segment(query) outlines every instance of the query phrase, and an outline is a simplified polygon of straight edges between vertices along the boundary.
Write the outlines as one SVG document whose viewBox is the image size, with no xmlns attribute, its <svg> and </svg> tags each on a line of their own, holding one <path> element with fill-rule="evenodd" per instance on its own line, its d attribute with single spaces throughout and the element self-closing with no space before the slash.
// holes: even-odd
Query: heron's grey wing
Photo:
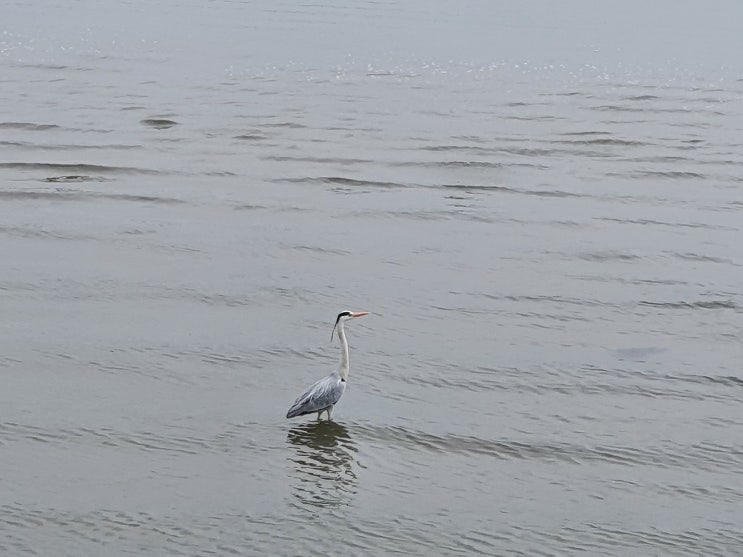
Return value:
<svg viewBox="0 0 743 557">
<path fill-rule="evenodd" d="M 314 384 L 302 395 L 297 399 L 287 413 L 288 418 L 321 411 L 334 405 L 339 400 L 345 389 L 345 384 L 337 373 L 333 373 Z"/>
</svg>

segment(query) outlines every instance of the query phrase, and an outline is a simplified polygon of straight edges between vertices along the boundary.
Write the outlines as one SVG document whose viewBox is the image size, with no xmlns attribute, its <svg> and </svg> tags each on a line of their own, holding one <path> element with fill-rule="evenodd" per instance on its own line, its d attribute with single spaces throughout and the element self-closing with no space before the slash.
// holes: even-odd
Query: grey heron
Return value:
<svg viewBox="0 0 743 557">
<path fill-rule="evenodd" d="M 344 322 L 354 318 L 365 316 L 369 312 L 358 312 L 344 311 L 338 314 L 331 336 L 331 342 L 336 329 L 341 345 L 341 358 L 337 370 L 314 384 L 303 394 L 297 398 L 287 413 L 287 418 L 316 413 L 319 421 L 323 412 L 327 412 L 328 419 L 332 419 L 332 413 L 334 406 L 341 397 L 345 390 L 349 372 L 349 351 L 344 329 Z"/>
</svg>

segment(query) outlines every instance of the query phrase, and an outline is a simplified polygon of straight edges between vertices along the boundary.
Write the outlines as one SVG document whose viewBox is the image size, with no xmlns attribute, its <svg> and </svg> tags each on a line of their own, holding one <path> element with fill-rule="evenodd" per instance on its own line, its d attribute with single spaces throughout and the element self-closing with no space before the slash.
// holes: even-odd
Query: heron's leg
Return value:
<svg viewBox="0 0 743 557">
<path fill-rule="evenodd" d="M 322 410 L 318 412 L 317 417 L 317 421 L 320 421 L 322 413 L 323 413 L 323 410 Z"/>
<path fill-rule="evenodd" d="M 334 407 L 335 406 L 330 406 L 327 410 L 328 420 L 332 420 L 332 414 Z"/>
</svg>

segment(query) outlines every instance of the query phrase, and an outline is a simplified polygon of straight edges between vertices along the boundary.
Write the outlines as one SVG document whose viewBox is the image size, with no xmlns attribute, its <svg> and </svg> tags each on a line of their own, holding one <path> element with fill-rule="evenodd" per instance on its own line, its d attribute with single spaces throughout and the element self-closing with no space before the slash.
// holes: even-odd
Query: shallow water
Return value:
<svg viewBox="0 0 743 557">
<path fill-rule="evenodd" d="M 11 2 L 0 28 L 0 247 L 2 251 L 0 347 L 0 548 L 5 555 L 240 554 L 591 554 L 736 555 L 743 546 L 743 484 L 742 267 L 743 73 L 736 3 L 677 11 L 670 1 L 597 11 L 587 2 L 500 4 L 345 2 L 320 6 L 296 2 L 62 3 L 46 1 L 43 9 Z M 339 354 L 329 339 L 335 315 L 344 308 L 372 313 L 348 324 L 352 377 L 331 423 L 283 419 L 287 408 L 305 387 L 332 370 Z"/>
</svg>

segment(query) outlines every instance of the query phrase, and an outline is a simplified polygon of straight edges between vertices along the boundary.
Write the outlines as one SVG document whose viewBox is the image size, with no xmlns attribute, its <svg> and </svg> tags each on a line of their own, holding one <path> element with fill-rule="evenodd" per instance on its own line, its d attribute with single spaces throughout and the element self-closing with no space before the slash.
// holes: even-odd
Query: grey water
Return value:
<svg viewBox="0 0 743 557">
<path fill-rule="evenodd" d="M 743 60 L 739 2 L 437 1 L 175 1 L 9 0 L 0 9 L 0 547 L 2 555 L 570 555 L 734 555 L 743 553 L 743 235 Z M 336 314 L 344 309 L 372 313 L 347 325 L 352 357 L 348 388 L 329 423 L 283 417 L 296 396 L 335 367 L 339 347 L 329 339 Z"/>
</svg>

